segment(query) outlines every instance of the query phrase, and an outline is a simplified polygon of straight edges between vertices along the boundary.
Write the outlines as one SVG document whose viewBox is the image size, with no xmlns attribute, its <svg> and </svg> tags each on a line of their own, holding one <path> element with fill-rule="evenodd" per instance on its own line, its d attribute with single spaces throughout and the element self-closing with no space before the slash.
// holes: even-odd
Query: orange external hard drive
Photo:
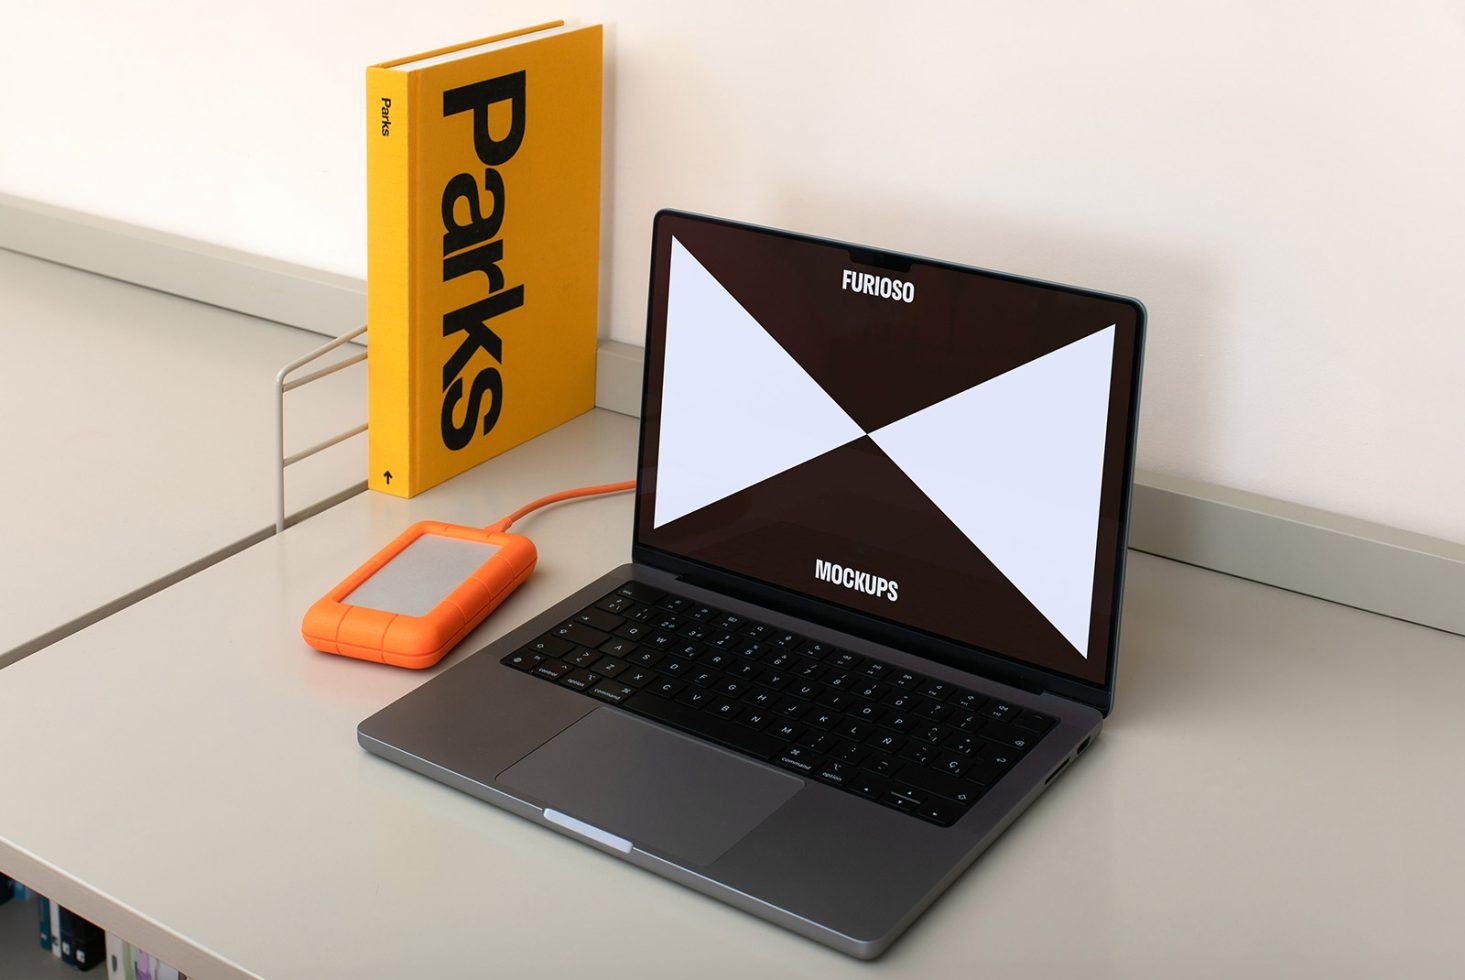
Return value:
<svg viewBox="0 0 1465 980">
<path fill-rule="evenodd" d="M 415 523 L 309 608 L 302 623 L 303 639 L 317 650 L 402 667 L 423 669 L 436 663 L 532 573 L 538 556 L 529 538 L 498 531 L 426 521 Z"/>
</svg>

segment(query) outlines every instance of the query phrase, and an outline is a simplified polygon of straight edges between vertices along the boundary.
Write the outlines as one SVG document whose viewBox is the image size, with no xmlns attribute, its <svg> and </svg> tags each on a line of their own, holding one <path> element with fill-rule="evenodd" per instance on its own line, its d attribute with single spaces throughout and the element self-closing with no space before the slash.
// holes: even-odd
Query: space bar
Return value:
<svg viewBox="0 0 1465 980">
<path fill-rule="evenodd" d="M 770 758 L 785 745 L 771 736 L 708 715 L 701 711 L 643 691 L 623 702 L 620 706 L 647 718 L 658 721 L 763 760 Z"/>
</svg>

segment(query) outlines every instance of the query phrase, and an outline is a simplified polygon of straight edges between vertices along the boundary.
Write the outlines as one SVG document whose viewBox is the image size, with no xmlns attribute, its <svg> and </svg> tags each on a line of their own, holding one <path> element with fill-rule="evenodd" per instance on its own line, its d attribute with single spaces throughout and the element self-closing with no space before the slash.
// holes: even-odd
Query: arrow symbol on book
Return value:
<svg viewBox="0 0 1465 980">
<path fill-rule="evenodd" d="M 383 475 L 386 482 L 389 485 L 391 481 L 392 477 L 390 470 L 386 470 Z"/>
</svg>

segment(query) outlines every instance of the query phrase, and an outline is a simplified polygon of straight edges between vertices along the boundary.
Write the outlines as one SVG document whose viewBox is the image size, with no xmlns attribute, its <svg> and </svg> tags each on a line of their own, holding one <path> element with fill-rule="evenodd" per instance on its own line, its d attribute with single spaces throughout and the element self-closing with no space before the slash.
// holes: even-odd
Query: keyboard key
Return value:
<svg viewBox="0 0 1465 980">
<path fill-rule="evenodd" d="M 691 602 L 685 598 L 668 595 L 659 601 L 658 605 L 662 608 L 672 612 L 680 612 L 690 607 Z"/>
<path fill-rule="evenodd" d="M 798 741 L 799 745 L 821 754 L 829 752 L 839 744 L 838 738 L 831 733 L 814 730 L 805 731 Z"/>
<path fill-rule="evenodd" d="M 768 708 L 771 711 L 773 707 L 779 700 L 779 695 L 774 692 L 755 688 L 752 693 L 747 696 L 747 701 L 756 706 Z"/>
<path fill-rule="evenodd" d="M 771 627 L 761 623 L 751 623 L 742 629 L 742 634 L 753 640 L 760 640 L 766 638 L 771 637 L 773 631 Z"/>
<path fill-rule="evenodd" d="M 573 644 L 561 638 L 548 634 L 532 642 L 526 648 L 547 657 L 559 657 L 573 649 Z"/>
<path fill-rule="evenodd" d="M 713 687 L 717 692 L 730 699 L 740 698 L 750 687 L 749 682 L 736 678 L 725 677 Z"/>
<path fill-rule="evenodd" d="M 843 669 L 852 669 L 858 667 L 863 660 L 861 656 L 848 651 L 838 650 L 832 656 L 828 658 L 828 661 L 833 667 Z"/>
<path fill-rule="evenodd" d="M 623 584 L 614 594 L 633 599 L 643 603 L 653 604 L 662 599 L 665 594 L 659 590 L 640 582 L 631 581 Z"/>
<path fill-rule="evenodd" d="M 910 732 L 913 737 L 935 744 L 943 741 L 946 735 L 946 730 L 939 725 L 921 723 L 913 726 Z"/>
<path fill-rule="evenodd" d="M 775 632 L 771 638 L 774 645 L 788 650 L 792 650 L 804 643 L 804 638 L 797 634 L 790 632 Z"/>
<path fill-rule="evenodd" d="M 599 675 L 583 669 L 571 671 L 560 680 L 561 685 L 582 691 L 587 690 L 595 686 L 602 679 Z"/>
<path fill-rule="evenodd" d="M 894 753 L 903 747 L 907 741 L 905 736 L 892 732 L 886 731 L 879 733 L 872 743 L 874 747 L 883 751 Z"/>
<path fill-rule="evenodd" d="M 719 717 L 728 719 L 735 718 L 741 711 L 740 707 L 728 700 L 719 698 L 714 700 L 707 710 L 712 714 Z"/>
<path fill-rule="evenodd" d="M 806 712 L 809 707 L 806 703 L 790 698 L 784 698 L 777 705 L 775 710 L 780 716 L 791 719 L 798 718 Z"/>
<path fill-rule="evenodd" d="M 818 765 L 822 762 L 816 754 L 805 748 L 795 745 L 786 747 L 775 759 L 779 764 L 801 773 L 813 773 Z"/>
<path fill-rule="evenodd" d="M 842 719 L 842 715 L 827 710 L 815 710 L 807 713 L 804 719 L 807 724 L 822 730 L 829 730 Z"/>
<path fill-rule="evenodd" d="M 540 677 L 550 680 L 557 680 L 573 670 L 569 665 L 557 660 L 551 660 L 547 659 L 534 667 L 532 673 Z"/>
<path fill-rule="evenodd" d="M 879 700 L 885 695 L 889 688 L 883 684 L 877 683 L 868 683 L 864 685 L 855 687 L 852 692 L 860 697 L 872 700 Z"/>
<path fill-rule="evenodd" d="M 545 659 L 542 655 L 526 649 L 512 653 L 502 659 L 501 663 L 522 671 L 530 671 Z"/>
<path fill-rule="evenodd" d="M 901 733 L 907 732 L 915 727 L 915 722 L 910 716 L 901 714 L 890 714 L 881 719 L 878 724 L 882 727 Z"/>
<path fill-rule="evenodd" d="M 856 771 L 853 766 L 843 762 L 831 759 L 825 759 L 822 764 L 818 766 L 815 772 L 816 777 L 827 783 L 838 786 L 843 786 L 849 779 L 853 777 Z"/>
<path fill-rule="evenodd" d="M 673 614 L 663 614 L 648 622 L 656 630 L 669 633 L 675 633 L 684 625 L 684 621 L 679 617 Z"/>
<path fill-rule="evenodd" d="M 736 614 L 729 613 L 724 615 L 716 621 L 714 625 L 720 629 L 731 633 L 735 633 L 741 629 L 747 621 L 742 617 Z"/>
<path fill-rule="evenodd" d="M 897 710 L 904 712 L 914 711 L 925 700 L 916 693 L 899 689 L 892 689 L 891 693 L 885 699 L 886 703 Z"/>
<path fill-rule="evenodd" d="M 594 605 L 598 608 L 614 614 L 622 614 L 626 611 L 635 607 L 636 603 L 632 598 L 614 593 L 597 601 Z"/>
<path fill-rule="evenodd" d="M 712 701 L 713 696 L 710 692 L 698 688 L 688 687 L 676 696 L 675 700 L 691 707 L 698 708 L 704 707 Z"/>
<path fill-rule="evenodd" d="M 951 694 L 954 689 L 953 685 L 933 680 L 929 680 L 918 688 L 919 693 L 926 697 L 936 701 L 942 701 Z"/>
<path fill-rule="evenodd" d="M 901 772 L 899 777 L 902 782 L 916 788 L 928 796 L 935 795 L 963 806 L 971 805 L 982 792 L 981 788 L 971 783 L 932 769 L 915 766 L 907 766 Z"/>
<path fill-rule="evenodd" d="M 611 657 L 605 657 L 595 664 L 593 669 L 604 676 L 609 677 L 614 677 L 629 666 L 625 661 L 621 661 Z"/>
<path fill-rule="evenodd" d="M 715 683 L 720 680 L 720 675 L 714 672 L 701 669 L 698 669 L 685 672 L 684 679 L 689 683 L 701 687 L 710 687 Z"/>
<path fill-rule="evenodd" d="M 692 670 L 692 665 L 687 661 L 674 658 L 667 658 L 661 663 L 657 669 L 660 673 L 680 677 L 684 676 Z"/>
<path fill-rule="evenodd" d="M 610 638 L 610 633 L 571 621 L 558 626 L 553 632 L 554 635 L 570 643 L 593 648 L 597 647 Z"/>
<path fill-rule="evenodd" d="M 693 619 L 703 623 L 709 622 L 717 618 L 721 615 L 721 611 L 706 605 L 695 604 L 687 610 L 687 615 Z"/>
<path fill-rule="evenodd" d="M 837 691 L 827 691 L 816 698 L 817 703 L 833 710 L 840 711 L 846 710 L 854 701 L 853 695 Z"/>
<path fill-rule="evenodd" d="M 791 721 L 783 721 L 772 727 L 769 731 L 774 737 L 788 741 L 792 741 L 802 734 L 803 730 L 802 726 L 798 725 Z"/>
<path fill-rule="evenodd" d="M 597 649 L 602 653 L 611 656 L 623 658 L 627 657 L 638 649 L 637 645 L 628 640 L 617 637 L 613 638 L 600 645 Z"/>
<path fill-rule="evenodd" d="M 652 630 L 647 624 L 634 622 L 627 622 L 613 630 L 615 635 L 633 641 L 637 641 L 648 635 Z"/>
<path fill-rule="evenodd" d="M 889 673 L 890 669 L 887 665 L 872 661 L 866 663 L 859 668 L 860 672 L 873 679 L 879 680 L 883 678 Z"/>
<path fill-rule="evenodd" d="M 799 676 L 808 679 L 814 679 L 825 673 L 826 669 L 822 664 L 813 661 L 809 661 L 795 665 L 794 672 Z"/>
<path fill-rule="evenodd" d="M 653 683 L 647 688 L 650 692 L 662 697 L 669 698 L 673 697 L 682 691 L 685 685 L 677 681 L 669 679 L 663 679 Z"/>
<path fill-rule="evenodd" d="M 780 671 L 772 671 L 765 674 L 757 680 L 759 684 L 776 690 L 780 690 L 788 686 L 794 680 L 791 676 Z"/>
<path fill-rule="evenodd" d="M 1015 706 L 1001 702 L 993 701 L 984 706 L 982 712 L 985 716 L 1001 722 L 1009 721 L 1019 713 Z"/>
<path fill-rule="evenodd" d="M 908 672 L 903 671 L 895 673 L 891 676 L 890 681 L 895 687 L 908 690 L 917 688 L 923 681 L 924 679 L 918 675 Z"/>
<path fill-rule="evenodd" d="M 597 651 L 584 648 L 576 648 L 572 653 L 564 657 L 565 661 L 577 667 L 587 668 L 603 658 L 602 654 Z"/>
<path fill-rule="evenodd" d="M 832 758 L 853 765 L 861 763 L 864 759 L 870 755 L 870 750 L 864 746 L 851 743 L 843 743 L 830 754 Z"/>
<path fill-rule="evenodd" d="M 648 668 L 653 667 L 662 659 L 662 655 L 650 650 L 637 650 L 628 656 L 629 662 Z"/>
<path fill-rule="evenodd" d="M 708 652 L 700 658 L 700 663 L 705 667 L 721 670 L 732 665 L 733 661 L 732 655 L 723 651 L 713 650 Z"/>
<path fill-rule="evenodd" d="M 924 798 L 913 794 L 907 789 L 898 787 L 889 791 L 881 798 L 881 802 L 907 813 L 914 813 L 925 802 Z"/>
<path fill-rule="evenodd" d="M 968 761 L 959 756 L 947 754 L 938 757 L 932 765 L 933 769 L 941 773 L 957 777 L 963 776 L 968 766 Z"/>
<path fill-rule="evenodd" d="M 747 680 L 755 679 L 762 672 L 762 668 L 757 664 L 745 661 L 741 661 L 729 667 L 728 672 L 732 675 Z"/>
<path fill-rule="evenodd" d="M 1055 718 L 1033 711 L 1025 711 L 1012 721 L 1012 725 L 1039 734 L 1045 733 L 1055 725 Z"/>
<path fill-rule="evenodd" d="M 624 614 L 626 619 L 641 623 L 646 623 L 655 618 L 659 615 L 659 611 L 648 606 L 638 606 L 628 611 Z"/>
<path fill-rule="evenodd" d="M 863 764 L 865 768 L 884 776 L 891 776 L 907 766 L 902 761 L 892 756 L 876 753 L 865 760 Z"/>
<path fill-rule="evenodd" d="M 760 709 L 744 710 L 738 719 L 739 723 L 758 729 L 764 728 L 774 720 L 774 716 L 768 712 Z"/>
<path fill-rule="evenodd" d="M 582 611 L 573 617 L 575 621 L 608 633 L 613 631 L 624 622 L 623 617 L 593 607 Z"/>
<path fill-rule="evenodd" d="M 973 692 L 959 689 L 949 701 L 954 708 L 965 711 L 974 711 L 982 706 L 985 702 L 986 698 Z"/>
<path fill-rule="evenodd" d="M 804 700 L 811 700 L 817 696 L 821 689 L 818 685 L 803 683 L 795 683 L 785 689 L 785 694 Z"/>
<path fill-rule="evenodd" d="M 616 678 L 621 682 L 640 689 L 657 678 L 652 671 L 639 667 L 630 667 Z"/>
<path fill-rule="evenodd" d="M 925 717 L 935 721 L 942 721 L 953 714 L 953 709 L 949 704 L 928 700 L 923 701 L 917 709 L 918 713 Z"/>
<path fill-rule="evenodd" d="M 856 706 L 850 711 L 850 715 L 855 718 L 869 722 L 876 721 L 885 714 L 885 710 L 877 705 L 868 703 L 864 703 Z"/>
<path fill-rule="evenodd" d="M 621 703 L 627 698 L 636 693 L 636 688 L 607 679 L 589 690 L 591 695 L 612 703 Z"/>
<path fill-rule="evenodd" d="M 849 789 L 862 796 L 873 799 L 881 796 L 886 790 L 889 782 L 883 777 L 862 771 L 845 784 Z"/>
<path fill-rule="evenodd" d="M 915 810 L 916 815 L 940 826 L 950 826 L 960 814 L 959 810 L 947 804 L 937 801 L 928 801 Z"/>
<path fill-rule="evenodd" d="M 923 742 L 911 742 L 900 752 L 900 756 L 924 766 L 937 756 L 937 750 L 932 746 Z"/>
<path fill-rule="evenodd" d="M 862 685 L 863 679 L 860 675 L 851 673 L 833 673 L 826 676 L 823 681 L 826 687 L 844 691 Z"/>
<path fill-rule="evenodd" d="M 671 634 L 656 632 L 643 640 L 644 645 L 659 651 L 668 651 L 677 646 L 682 642 L 680 638 Z"/>
<path fill-rule="evenodd" d="M 974 736 L 957 733 L 948 737 L 945 743 L 945 748 L 952 752 L 965 756 L 972 756 L 980 747 L 980 740 Z"/>
<path fill-rule="evenodd" d="M 1037 736 L 1029 732 L 1011 725 L 989 722 L 981 730 L 982 736 L 1010 746 L 1020 751 L 1024 751 L 1037 742 Z"/>
<path fill-rule="evenodd" d="M 835 729 L 841 736 L 859 742 L 867 738 L 875 729 L 871 723 L 858 720 L 847 720 Z"/>
</svg>

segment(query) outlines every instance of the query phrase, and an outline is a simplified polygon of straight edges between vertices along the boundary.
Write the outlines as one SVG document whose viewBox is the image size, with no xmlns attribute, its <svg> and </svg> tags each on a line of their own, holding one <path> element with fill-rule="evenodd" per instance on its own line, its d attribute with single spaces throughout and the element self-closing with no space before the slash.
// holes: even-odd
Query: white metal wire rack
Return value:
<svg viewBox="0 0 1465 980">
<path fill-rule="evenodd" d="M 363 325 L 337 337 L 282 367 L 275 379 L 276 429 L 275 465 L 276 499 L 276 533 L 282 532 L 286 525 L 285 468 L 368 430 L 366 422 L 289 456 L 285 455 L 285 393 L 321 379 L 367 359 L 369 353 L 365 349 L 303 376 L 292 379 L 288 378 L 294 372 L 366 333 L 368 326 Z"/>
</svg>

